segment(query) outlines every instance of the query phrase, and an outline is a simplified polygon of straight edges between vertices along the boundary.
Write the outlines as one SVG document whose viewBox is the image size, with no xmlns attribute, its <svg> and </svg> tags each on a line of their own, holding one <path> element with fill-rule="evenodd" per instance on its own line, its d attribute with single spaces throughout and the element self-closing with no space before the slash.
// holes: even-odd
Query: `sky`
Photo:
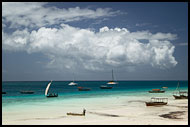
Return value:
<svg viewBox="0 0 190 127">
<path fill-rule="evenodd" d="M 59 81 L 70 80 L 111 80 L 111 71 L 113 68 L 115 80 L 188 80 L 188 2 L 97 2 L 53 2 L 49 3 L 43 2 L 18 2 L 14 3 L 10 2 L 2 2 L 2 81 L 34 81 L 55 80 Z"/>
</svg>

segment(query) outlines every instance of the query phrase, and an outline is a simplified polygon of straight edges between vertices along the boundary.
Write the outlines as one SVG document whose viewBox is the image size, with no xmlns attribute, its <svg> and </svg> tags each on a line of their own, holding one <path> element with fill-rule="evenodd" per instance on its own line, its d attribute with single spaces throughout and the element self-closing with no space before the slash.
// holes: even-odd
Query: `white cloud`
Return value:
<svg viewBox="0 0 190 127">
<path fill-rule="evenodd" d="M 111 67 L 115 67 L 132 65 L 136 65 L 136 66 L 144 64 L 149 65 L 160 68 L 168 68 L 176 66 L 177 62 L 173 55 L 175 46 L 169 41 L 176 39 L 177 35 L 169 33 L 159 33 L 153 34 L 147 31 L 143 31 L 131 32 L 125 28 L 117 28 L 111 29 L 106 26 L 102 28 L 100 28 L 99 32 L 95 32 L 89 29 L 82 29 L 70 26 L 66 24 L 61 24 L 59 28 L 52 28 L 42 27 L 37 30 L 34 30 L 30 32 L 26 29 L 21 31 L 16 31 L 10 35 L 3 33 L 3 49 L 8 50 L 23 50 L 29 53 L 40 52 L 46 55 L 50 60 L 48 64 L 47 62 L 47 67 L 52 68 L 60 69 L 67 68 L 79 68 L 90 70 L 100 70 L 105 69 Z M 142 43 L 140 39 L 146 39 L 149 43 Z"/>
<path fill-rule="evenodd" d="M 105 17 L 114 16 L 119 13 L 121 12 L 119 11 L 113 11 L 109 8 L 98 8 L 95 10 L 84 8 L 77 7 L 65 9 L 66 8 L 58 8 L 54 6 L 45 6 L 49 3 L 37 2 L 3 2 L 2 5 L 2 15 L 3 23 L 10 23 L 10 28 L 17 28 L 22 26 L 33 27 L 40 27 L 49 25 L 58 24 L 65 22 L 78 21 L 78 20 L 87 19 L 95 19 L 101 17 Z"/>
</svg>

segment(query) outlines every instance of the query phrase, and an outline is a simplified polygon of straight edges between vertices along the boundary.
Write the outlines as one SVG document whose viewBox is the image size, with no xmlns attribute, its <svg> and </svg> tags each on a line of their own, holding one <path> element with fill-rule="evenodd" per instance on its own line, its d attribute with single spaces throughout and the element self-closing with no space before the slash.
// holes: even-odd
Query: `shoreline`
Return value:
<svg viewBox="0 0 190 127">
<path fill-rule="evenodd" d="M 109 98 L 89 99 L 83 98 L 73 101 L 69 101 L 61 100 L 53 102 L 40 105 L 34 104 L 36 105 L 29 105 L 25 110 L 24 108 L 17 111 L 11 110 L 7 111 L 2 109 L 2 124 L 5 125 L 172 125 L 188 125 L 188 99 L 182 100 L 176 100 L 171 96 L 167 95 L 168 99 L 168 104 L 164 106 L 157 107 L 151 106 L 146 107 L 144 102 L 149 100 L 150 96 L 137 96 L 133 97 L 121 96 L 110 96 Z M 87 109 L 86 110 L 86 116 L 67 116 L 66 113 L 69 112 L 82 113 L 83 108 Z M 165 114 L 165 118 L 161 117 Z M 173 119 L 166 117 L 174 117 Z"/>
</svg>

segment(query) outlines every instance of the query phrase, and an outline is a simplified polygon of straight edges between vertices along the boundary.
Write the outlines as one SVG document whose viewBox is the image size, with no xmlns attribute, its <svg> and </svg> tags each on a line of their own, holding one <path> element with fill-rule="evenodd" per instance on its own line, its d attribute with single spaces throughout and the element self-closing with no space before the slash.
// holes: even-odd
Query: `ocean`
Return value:
<svg viewBox="0 0 190 127">
<path fill-rule="evenodd" d="M 168 87 L 167 92 L 166 90 L 165 94 L 170 94 L 176 89 L 178 82 L 180 83 L 180 89 L 183 90 L 187 90 L 188 88 L 188 81 L 122 81 L 118 81 L 118 84 L 114 85 L 112 89 L 100 89 L 100 85 L 104 85 L 109 81 L 76 81 L 78 84 L 78 86 L 69 86 L 70 81 L 53 81 L 50 87 L 49 91 L 52 92 L 57 93 L 60 95 L 58 97 L 54 98 L 46 98 L 44 94 L 45 92 L 46 87 L 49 82 L 50 81 L 8 81 L 6 82 L 2 82 L 2 91 L 7 93 L 6 94 L 2 94 L 2 105 L 4 109 L 6 106 L 19 105 L 20 105 L 28 103 L 40 103 L 52 101 L 69 100 L 86 98 L 89 99 L 106 97 L 113 96 L 123 96 L 121 95 L 130 96 L 141 96 L 141 94 L 146 95 L 144 94 L 151 95 L 151 94 L 147 92 L 152 89 L 160 89 L 163 87 Z M 91 88 L 91 90 L 89 91 L 78 91 L 77 87 L 79 87 L 79 86 Z M 33 94 L 22 94 L 19 92 L 23 90 L 30 90 L 36 92 Z M 163 94 L 161 93 L 161 95 L 165 95 Z"/>
</svg>

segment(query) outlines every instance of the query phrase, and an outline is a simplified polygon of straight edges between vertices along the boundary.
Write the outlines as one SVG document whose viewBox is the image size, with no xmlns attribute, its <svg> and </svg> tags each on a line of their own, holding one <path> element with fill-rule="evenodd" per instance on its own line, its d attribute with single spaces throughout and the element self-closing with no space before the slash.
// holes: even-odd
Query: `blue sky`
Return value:
<svg viewBox="0 0 190 127">
<path fill-rule="evenodd" d="M 2 9 L 2 37 L 2 77 L 4 81 L 17 81 L 68 80 L 73 80 L 73 72 L 77 80 L 111 80 L 111 69 L 114 69 L 114 73 L 117 80 L 187 80 L 188 74 L 188 3 L 186 2 L 137 2 L 74 2 L 62 2 L 58 3 L 54 2 L 48 3 L 18 3 L 3 2 Z"/>
</svg>

